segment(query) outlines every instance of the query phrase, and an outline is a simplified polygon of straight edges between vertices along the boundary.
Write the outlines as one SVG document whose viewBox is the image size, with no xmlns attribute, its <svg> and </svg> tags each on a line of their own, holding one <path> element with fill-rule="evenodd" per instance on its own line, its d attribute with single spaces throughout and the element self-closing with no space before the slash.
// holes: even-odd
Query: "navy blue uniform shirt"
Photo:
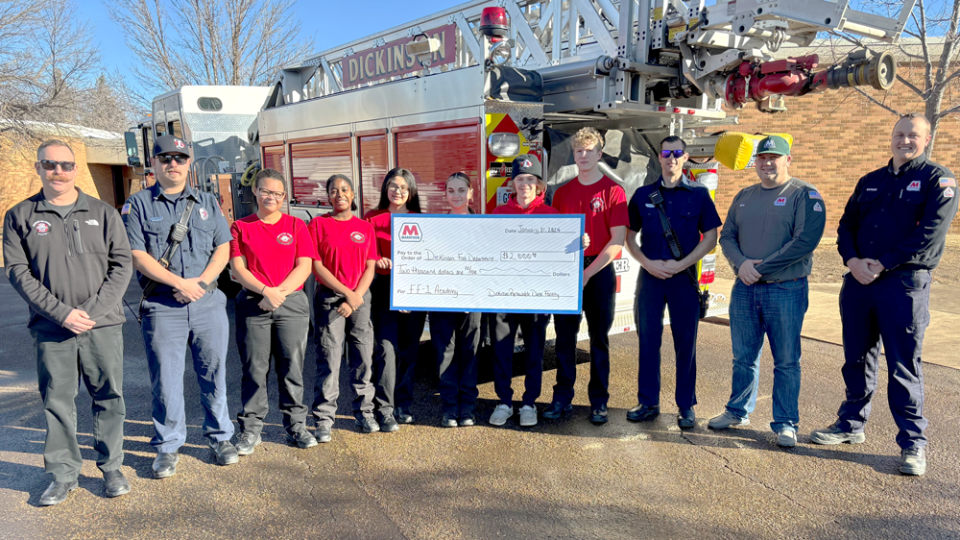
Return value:
<svg viewBox="0 0 960 540">
<path fill-rule="evenodd" d="M 950 169 L 921 157 L 910 161 L 894 174 L 892 160 L 887 166 L 867 174 L 859 180 L 846 206 L 838 228 L 838 248 L 845 265 L 850 258 L 876 258 L 886 270 L 932 270 L 937 266 L 944 250 L 945 238 L 958 207 L 957 182 Z"/>
<path fill-rule="evenodd" d="M 157 261 L 166 250 L 172 225 L 178 222 L 182 213 L 186 209 L 188 198 L 196 201 L 188 226 L 190 230 L 170 262 L 169 272 L 187 279 L 200 277 L 217 247 L 230 242 L 232 238 L 226 219 L 222 214 L 217 200 L 212 194 L 198 191 L 187 185 L 182 193 L 168 195 L 164 194 L 158 182 L 152 186 L 131 196 L 121 210 L 131 249 L 146 252 Z M 138 281 L 143 288 L 149 283 L 150 279 L 138 272 Z M 169 292 L 171 287 L 159 283 L 156 292 Z"/>
<path fill-rule="evenodd" d="M 650 260 L 675 260 L 665 237 L 658 209 L 649 199 L 649 194 L 655 190 L 659 189 L 664 200 L 663 205 L 671 226 L 676 233 L 684 255 L 690 254 L 700 242 L 702 233 L 718 228 L 722 223 L 708 189 L 704 186 L 683 178 L 676 187 L 669 189 L 663 187 L 662 176 L 657 182 L 637 189 L 631 199 L 628 208 L 630 222 L 629 230 L 640 232 L 641 251 Z"/>
</svg>

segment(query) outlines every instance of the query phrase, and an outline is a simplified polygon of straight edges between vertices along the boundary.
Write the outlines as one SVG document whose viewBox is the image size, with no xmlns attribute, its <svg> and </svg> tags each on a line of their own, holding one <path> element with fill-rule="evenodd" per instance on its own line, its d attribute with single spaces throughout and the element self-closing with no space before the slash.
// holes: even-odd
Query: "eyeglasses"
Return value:
<svg viewBox="0 0 960 540">
<path fill-rule="evenodd" d="M 190 158 L 187 156 L 180 154 L 173 155 L 167 154 L 163 154 L 156 156 L 159 162 L 164 165 L 170 164 L 174 159 L 178 165 L 184 165 Z"/>
<path fill-rule="evenodd" d="M 267 190 L 263 188 L 259 188 L 258 190 L 260 194 L 263 198 L 272 198 L 276 200 L 282 200 L 285 194 L 284 192 L 273 191 Z"/>
<path fill-rule="evenodd" d="M 388 190 L 391 190 L 400 193 L 408 193 L 409 189 L 406 187 L 400 187 L 396 185 L 392 185 L 388 186 Z"/>
<path fill-rule="evenodd" d="M 76 162 L 66 161 L 40 160 L 40 164 L 42 169 L 49 171 L 53 171 L 57 168 L 58 164 L 63 172 L 72 172 L 75 168 Z"/>
<path fill-rule="evenodd" d="M 685 153 L 685 150 L 679 149 L 674 150 L 661 150 L 660 154 L 663 159 L 668 159 L 672 156 L 678 159 L 682 157 Z"/>
</svg>

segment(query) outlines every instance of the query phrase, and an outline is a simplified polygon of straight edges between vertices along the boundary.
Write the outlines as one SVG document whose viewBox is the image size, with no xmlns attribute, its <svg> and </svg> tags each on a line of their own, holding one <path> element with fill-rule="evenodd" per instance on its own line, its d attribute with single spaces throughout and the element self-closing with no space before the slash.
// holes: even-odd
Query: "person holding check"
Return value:
<svg viewBox="0 0 960 540">
<path fill-rule="evenodd" d="M 477 312 L 434 311 L 429 313 L 431 340 L 437 361 L 439 377 L 438 389 L 442 403 L 441 427 L 467 427 L 476 425 L 475 412 L 478 395 L 477 378 L 481 315 Z M 469 177 L 464 172 L 457 172 L 450 176 L 445 183 L 446 200 L 450 208 L 450 215 L 468 215 L 474 212 L 468 207 L 473 194 Z"/>
<path fill-rule="evenodd" d="M 416 364 L 419 345 L 426 318 L 426 312 L 390 311 L 391 257 L 391 214 L 421 213 L 416 180 L 411 171 L 401 168 L 394 168 L 387 173 L 382 184 L 378 208 L 364 217 L 373 226 L 379 259 L 376 264 L 376 273 L 371 287 L 374 342 L 373 379 L 375 386 L 375 404 L 383 432 L 393 432 L 399 429 L 398 423 L 409 424 L 415 420 L 409 411 L 413 400 L 413 372 Z"/>
<path fill-rule="evenodd" d="M 352 383 L 356 396 L 353 403 L 356 426 L 364 433 L 378 432 L 380 428 L 374 417 L 373 403 L 374 389 L 371 383 L 373 330 L 370 315 L 370 288 L 377 258 L 373 226 L 352 214 L 356 208 L 354 187 L 348 176 L 337 174 L 327 179 L 326 188 L 333 212 L 314 218 L 308 227 L 319 257 L 312 265 L 318 284 L 314 303 L 315 315 L 315 336 L 317 352 L 317 370 L 313 411 L 317 425 L 315 436 L 319 443 L 329 443 L 339 395 L 339 376 L 344 339 L 347 343 Z"/>
<path fill-rule="evenodd" d="M 310 274 L 316 251 L 305 223 L 299 219 L 282 212 L 285 185 L 283 175 L 274 169 L 264 169 L 256 175 L 254 189 L 258 211 L 254 214 L 236 221 L 231 225 L 230 262 L 233 276 L 244 288 L 236 298 L 236 340 L 242 363 L 241 410 L 237 417 L 242 431 L 236 446 L 239 455 L 250 455 L 261 441 L 261 433 L 268 408 L 267 380 L 273 355 L 279 391 L 279 402 L 288 442 L 304 449 L 315 446 L 318 442 L 306 429 L 307 408 L 303 403 L 303 365 L 310 321 L 308 300 L 302 286 Z"/>
<path fill-rule="evenodd" d="M 535 402 L 540 395 L 542 384 L 543 355 L 546 338 L 546 329 L 550 320 L 550 313 L 496 313 L 490 315 L 489 324 L 493 337 L 495 390 L 500 401 L 491 415 L 489 424 L 502 427 L 514 413 L 511 383 L 516 334 L 519 327 L 524 340 L 524 379 L 525 389 L 519 411 L 520 427 L 531 427 L 537 424 L 538 414 Z M 512 185 L 514 192 L 505 204 L 499 206 L 493 211 L 493 215 L 513 215 L 558 214 L 557 210 L 545 204 L 546 183 L 542 177 L 542 165 L 536 155 L 530 154 L 516 157 L 512 164 Z"/>
</svg>

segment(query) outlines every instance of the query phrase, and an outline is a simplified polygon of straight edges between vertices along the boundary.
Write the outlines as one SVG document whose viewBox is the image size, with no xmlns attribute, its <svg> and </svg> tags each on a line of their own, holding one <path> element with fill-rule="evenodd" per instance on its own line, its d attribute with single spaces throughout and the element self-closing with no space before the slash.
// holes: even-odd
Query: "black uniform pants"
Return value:
<svg viewBox="0 0 960 540">
<path fill-rule="evenodd" d="M 263 297 L 256 293 L 243 290 L 236 299 L 236 338 L 242 366 L 242 379 L 241 394 L 242 408 L 237 417 L 242 431 L 258 434 L 262 431 L 264 419 L 269 410 L 267 382 L 272 357 L 274 362 L 279 392 L 279 407 L 282 413 L 284 427 L 290 434 L 305 428 L 307 409 L 303 402 L 303 366 L 310 321 L 308 300 L 305 292 L 301 290 L 290 294 L 275 311 L 264 311 L 258 305 Z"/>
<path fill-rule="evenodd" d="M 344 318 L 336 309 L 346 301 L 345 297 L 318 283 L 314 304 L 315 314 L 315 339 L 317 354 L 317 368 L 313 408 L 317 426 L 330 429 L 334 422 L 340 390 L 339 384 L 341 364 L 345 341 L 349 365 L 349 378 L 354 391 L 353 410 L 355 418 L 373 417 L 373 406 L 374 388 L 371 382 L 373 329 L 370 318 L 370 291 L 363 295 L 364 303 L 348 317 Z"/>
<path fill-rule="evenodd" d="M 490 325 L 493 335 L 493 346 L 495 357 L 493 369 L 496 393 L 502 404 L 512 405 L 513 394 L 512 379 L 516 334 L 519 327 L 524 341 L 524 385 L 525 389 L 522 399 L 522 405 L 534 406 L 535 402 L 541 393 L 542 384 L 543 358 L 546 336 L 546 329 L 550 320 L 550 314 L 497 313 L 490 316 Z"/>
<path fill-rule="evenodd" d="M 410 408 L 413 398 L 414 373 L 418 357 L 419 346 L 426 319 L 426 312 L 416 312 L 404 313 L 390 310 L 390 276 L 377 274 L 371 286 L 372 306 L 372 316 L 374 332 L 373 381 L 376 389 L 375 396 L 375 406 L 382 416 L 392 414 L 394 407 Z"/>
<path fill-rule="evenodd" d="M 472 415 L 476 407 L 476 402 L 479 394 L 477 386 L 478 358 L 477 353 L 479 345 L 481 313 L 449 312 L 430 312 L 429 316 L 431 339 L 437 361 L 439 377 L 438 389 L 442 403 L 442 413 L 460 416 Z"/>
<path fill-rule="evenodd" d="M 80 448 L 77 439 L 77 412 L 75 400 L 78 394 L 78 381 L 82 380 L 92 398 L 94 448 L 98 453 L 97 465 L 102 472 L 119 470 L 123 460 L 123 426 L 125 419 L 125 403 L 122 395 L 123 375 L 123 351 L 122 324 L 92 329 L 78 335 L 66 337 L 63 333 L 31 332 L 35 340 L 39 389 L 44 406 L 47 428 L 43 452 L 46 472 L 51 474 L 57 482 L 71 482 L 79 477 L 82 463 Z"/>
<path fill-rule="evenodd" d="M 676 361 L 676 378 L 675 401 L 680 410 L 691 408 L 696 404 L 696 346 L 699 323 L 699 299 L 691 279 L 686 273 L 677 274 L 665 280 L 658 279 L 641 268 L 636 290 L 635 317 L 639 342 L 638 383 L 638 404 L 652 406 L 659 406 L 661 386 L 661 351 L 664 311 L 666 307 L 669 314 Z"/>
<path fill-rule="evenodd" d="M 607 404 L 610 372 L 609 347 L 609 333 L 612 327 L 616 308 L 616 275 L 612 264 L 605 267 L 590 279 L 584 288 L 582 301 L 583 313 L 574 315 L 554 315 L 556 335 L 555 348 L 558 366 L 557 371 L 557 382 L 554 388 L 553 401 L 570 405 L 574 396 L 574 386 L 576 379 L 576 359 L 577 341 L 582 315 L 586 316 L 589 336 L 591 357 L 590 381 L 588 387 L 588 394 L 592 409 Z M 584 267 L 588 266 L 596 257 L 584 258 Z"/>
<path fill-rule="evenodd" d="M 842 429 L 853 432 L 862 432 L 871 410 L 871 401 L 876 389 L 881 339 L 888 368 L 888 398 L 891 411 L 899 430 L 896 443 L 903 449 L 926 446 L 927 439 L 923 433 L 929 422 L 923 415 L 924 394 L 921 355 L 924 332 L 929 323 L 930 271 L 921 271 L 884 273 L 869 285 L 862 285 L 849 273 L 845 275 L 839 299 L 843 331 L 843 344 L 845 360 L 842 372 L 846 388 L 846 399 L 838 409 L 839 424 Z"/>
</svg>

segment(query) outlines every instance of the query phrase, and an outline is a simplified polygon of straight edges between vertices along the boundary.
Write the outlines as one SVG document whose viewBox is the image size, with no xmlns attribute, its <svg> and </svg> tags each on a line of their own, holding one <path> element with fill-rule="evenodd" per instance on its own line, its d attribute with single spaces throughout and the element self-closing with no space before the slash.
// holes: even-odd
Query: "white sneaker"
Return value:
<svg viewBox="0 0 960 540">
<path fill-rule="evenodd" d="M 709 420 L 708 425 L 709 428 L 717 430 L 722 430 L 730 427 L 745 426 L 750 424 L 749 418 L 740 418 L 726 410 L 722 414 L 714 417 Z"/>
<path fill-rule="evenodd" d="M 779 447 L 791 448 L 796 446 L 797 442 L 797 437 L 795 429 L 785 428 L 778 433 L 777 443 Z"/>
<path fill-rule="evenodd" d="M 503 404 L 501 404 L 496 407 L 489 420 L 489 424 L 496 426 L 503 426 L 506 422 L 513 414 L 513 407 Z"/>
<path fill-rule="evenodd" d="M 519 408 L 520 424 L 521 427 L 531 427 L 537 425 L 537 410 L 534 406 L 526 405 Z"/>
</svg>

